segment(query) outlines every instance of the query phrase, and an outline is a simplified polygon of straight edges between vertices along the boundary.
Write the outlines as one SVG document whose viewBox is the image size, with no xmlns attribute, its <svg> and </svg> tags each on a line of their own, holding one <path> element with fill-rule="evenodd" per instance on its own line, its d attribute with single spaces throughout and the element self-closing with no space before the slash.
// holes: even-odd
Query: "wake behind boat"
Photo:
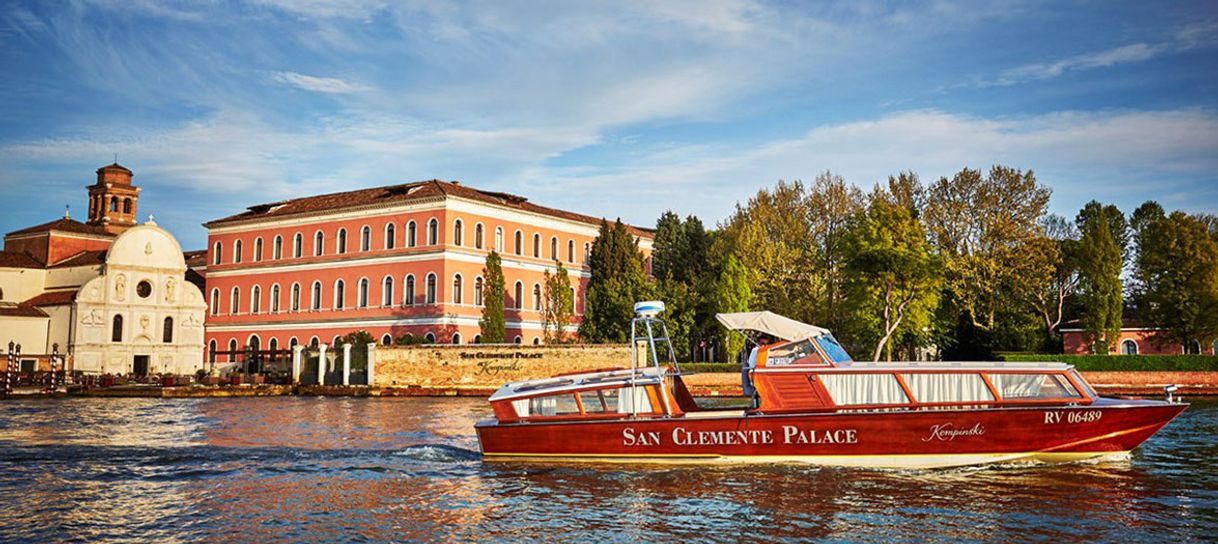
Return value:
<svg viewBox="0 0 1218 544">
<path fill-rule="evenodd" d="M 855 363 L 829 331 L 768 312 L 718 314 L 719 321 L 732 330 L 760 332 L 783 341 L 754 347 L 742 375 L 743 389 L 754 400 L 751 409 L 700 408 L 684 384 L 662 321 L 656 317 L 664 309 L 661 302 L 636 303 L 630 369 L 599 371 L 505 384 L 489 398 L 495 417 L 475 425 L 483 455 L 488 460 L 516 459 L 627 462 L 798 462 L 844 466 L 908 468 L 934 468 L 1029 460 L 1059 462 L 1128 454 L 1188 407 L 1176 401 L 1129 400 L 1100 397 L 1075 368 L 1064 363 L 940 362 Z"/>
</svg>

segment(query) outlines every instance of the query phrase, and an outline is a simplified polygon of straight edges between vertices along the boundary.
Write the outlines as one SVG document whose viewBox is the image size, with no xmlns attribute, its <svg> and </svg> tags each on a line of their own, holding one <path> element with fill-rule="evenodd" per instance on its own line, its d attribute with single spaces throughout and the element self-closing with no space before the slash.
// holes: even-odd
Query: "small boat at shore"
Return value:
<svg viewBox="0 0 1218 544">
<path fill-rule="evenodd" d="M 742 385 L 753 406 L 745 408 L 707 408 L 698 405 L 684 383 L 661 320 L 662 302 L 637 303 L 632 328 L 632 367 L 506 383 L 488 399 L 495 416 L 475 426 L 484 459 L 656 463 L 732 462 L 801 462 L 825 465 L 890 468 L 934 468 L 1023 461 L 1062 462 L 1127 455 L 1188 407 L 1170 397 L 1162 401 L 1100 397 L 1081 374 L 1065 363 L 951 362 L 854 362 L 829 331 L 768 312 L 719 314 L 717 319 L 731 330 L 758 332 L 780 341 L 754 347 L 742 372 Z"/>
</svg>

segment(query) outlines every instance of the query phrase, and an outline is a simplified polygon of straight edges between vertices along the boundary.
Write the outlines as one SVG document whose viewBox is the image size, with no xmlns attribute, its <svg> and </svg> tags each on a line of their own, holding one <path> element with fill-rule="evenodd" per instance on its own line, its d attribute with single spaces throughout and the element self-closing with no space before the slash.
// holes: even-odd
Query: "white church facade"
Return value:
<svg viewBox="0 0 1218 544">
<path fill-rule="evenodd" d="M 90 202 L 88 223 L 75 222 L 66 214 L 62 219 L 7 234 L 0 256 L 0 348 L 11 342 L 21 345 L 21 372 L 48 370 L 52 352 L 65 356 L 68 370 L 91 374 L 191 374 L 204 367 L 203 321 L 207 309 L 200 288 L 186 280 L 187 265 L 177 239 L 150 220 L 140 225 L 135 220 L 139 189 L 131 184 L 131 171 L 114 163 L 98 170 L 98 183 L 89 187 Z"/>
</svg>

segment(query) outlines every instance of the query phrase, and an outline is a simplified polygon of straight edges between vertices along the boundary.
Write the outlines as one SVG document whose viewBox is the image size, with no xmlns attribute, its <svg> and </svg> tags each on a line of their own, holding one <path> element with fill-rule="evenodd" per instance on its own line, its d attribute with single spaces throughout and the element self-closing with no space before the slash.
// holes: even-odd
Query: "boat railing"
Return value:
<svg viewBox="0 0 1218 544">
<path fill-rule="evenodd" d="M 658 315 L 665 310 L 664 303 L 659 301 L 637 302 L 634 307 L 636 315 L 631 321 L 631 370 L 630 387 L 634 396 L 638 387 L 637 378 L 640 367 L 639 345 L 644 343 L 643 367 L 655 367 L 661 374 L 662 382 L 668 382 L 669 378 L 661 365 L 657 343 L 663 343 L 667 350 L 667 362 L 677 376 L 682 374 L 672 346 L 666 324 Z M 661 395 L 666 415 L 671 413 L 671 407 L 667 406 L 667 399 Z M 662 336 L 656 337 L 656 328 L 660 329 Z M 637 417 L 637 409 L 631 414 Z M 672 383 L 665 383 L 670 389 Z"/>
</svg>

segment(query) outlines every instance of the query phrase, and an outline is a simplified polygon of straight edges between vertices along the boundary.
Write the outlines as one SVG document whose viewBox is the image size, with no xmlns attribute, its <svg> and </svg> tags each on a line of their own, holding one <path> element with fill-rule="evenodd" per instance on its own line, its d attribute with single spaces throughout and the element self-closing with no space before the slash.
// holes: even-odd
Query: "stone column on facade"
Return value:
<svg viewBox="0 0 1218 544">
<path fill-rule="evenodd" d="M 374 383 L 374 366 L 376 358 L 376 343 L 372 342 L 367 344 L 367 353 L 366 385 L 372 387 Z"/>
<path fill-rule="evenodd" d="M 350 357 L 352 344 L 348 343 L 344 343 L 342 347 L 343 351 L 342 378 L 342 385 L 346 386 L 350 385 Z"/>
<path fill-rule="evenodd" d="M 319 350 L 318 371 L 318 385 L 325 385 L 324 380 L 327 363 L 326 358 L 327 344 L 322 343 L 318 345 Z"/>
<path fill-rule="evenodd" d="M 291 347 L 293 351 L 292 360 L 292 368 L 291 383 L 295 385 L 299 384 L 301 367 L 302 353 L 304 349 L 303 345 L 298 344 Z"/>
</svg>

